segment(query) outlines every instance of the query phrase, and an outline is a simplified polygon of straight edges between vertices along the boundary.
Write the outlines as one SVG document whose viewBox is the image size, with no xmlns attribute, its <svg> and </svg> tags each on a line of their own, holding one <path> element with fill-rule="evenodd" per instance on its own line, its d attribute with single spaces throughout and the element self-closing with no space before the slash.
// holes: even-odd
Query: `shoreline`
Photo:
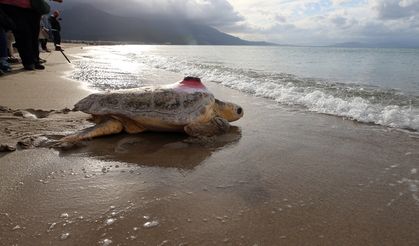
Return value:
<svg viewBox="0 0 419 246">
<path fill-rule="evenodd" d="M 72 65 L 67 62 L 60 52 L 53 51 L 50 53 L 40 53 L 41 58 L 46 59 L 45 70 L 26 71 L 22 69 L 20 64 L 13 66 L 13 72 L 1 77 L 0 94 L 0 105 L 16 109 L 24 109 L 28 108 L 49 110 L 54 109 L 72 108 L 74 103 L 91 92 L 84 87 L 82 82 L 72 80 L 67 78 L 66 73 L 70 73 L 73 69 Z M 76 44 L 64 44 L 66 54 L 70 57 L 74 54 L 80 52 L 83 46 Z"/>
<path fill-rule="evenodd" d="M 311 244 L 322 245 L 393 245 L 398 244 L 413 245 L 419 242 L 417 218 L 419 214 L 418 188 L 419 140 L 405 133 L 385 127 L 354 122 L 343 118 L 300 111 L 273 103 L 267 99 L 253 97 L 208 81 L 207 87 L 220 99 L 234 101 L 244 108 L 245 114 L 227 134 L 217 137 L 214 142 L 203 144 L 189 143 L 183 134 L 148 133 L 131 135 L 121 134 L 95 139 L 74 150 L 62 151 L 43 148 L 20 150 L 0 156 L 0 238 L 4 244 L 29 244 L 95 245 L 109 239 L 113 244 L 136 245 L 180 244 L 275 245 L 280 244 L 297 245 Z M 19 84 L 23 90 L 10 90 L 8 98 L 0 97 L 0 105 L 16 108 L 40 108 L 46 110 L 70 107 L 88 92 L 62 78 L 63 71 L 72 67 L 62 63 L 57 52 L 47 62 L 46 71 L 26 72 L 12 75 L 11 81 L 0 84 L 0 94 L 6 86 Z M 86 127 L 84 114 L 51 112 L 44 118 L 33 119 L 18 117 L 0 118 L 0 124 L 9 129 L 8 138 L 38 134 L 50 135 L 67 133 Z M 36 82 L 54 87 L 57 95 L 44 102 L 41 96 L 30 97 L 44 90 Z M 172 78 L 178 80 L 179 74 L 161 74 L 162 81 Z M 68 55 L 74 54 L 71 48 L 65 50 Z"/>
</svg>

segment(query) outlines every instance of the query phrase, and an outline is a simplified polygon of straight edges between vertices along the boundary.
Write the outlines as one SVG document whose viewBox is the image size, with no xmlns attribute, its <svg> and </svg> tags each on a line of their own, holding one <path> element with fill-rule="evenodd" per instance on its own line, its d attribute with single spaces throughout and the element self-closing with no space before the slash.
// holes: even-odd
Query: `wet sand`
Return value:
<svg viewBox="0 0 419 246">
<path fill-rule="evenodd" d="M 65 78 L 66 73 L 71 73 L 72 66 L 67 62 L 62 54 L 56 50 L 50 53 L 40 53 L 41 58 L 46 59 L 46 69 L 39 71 L 25 71 L 21 65 L 13 65 L 13 72 L 4 76 L 0 77 L 1 84 L 0 87 L 0 105 L 21 109 L 29 108 L 40 109 L 61 109 L 67 107 L 72 107 L 75 99 L 81 98 L 89 94 L 89 91 L 82 87 L 81 83 Z M 65 54 L 69 56 L 70 60 L 72 59 L 71 54 L 82 51 L 82 46 L 75 44 L 66 44 Z"/>
<path fill-rule="evenodd" d="M 417 186 L 419 182 L 419 137 L 415 134 L 372 125 L 362 124 L 336 117 L 305 112 L 289 107 L 277 105 L 268 100 L 253 97 L 207 82 L 205 83 L 218 98 L 228 99 L 242 105 L 245 111 L 244 118 L 236 122 L 230 132 L 207 143 L 191 142 L 182 134 L 147 133 L 134 135 L 123 134 L 95 139 L 76 149 L 66 151 L 44 148 L 24 149 L 0 155 L 0 245 L 123 245 L 415 245 L 419 244 L 419 195 Z M 0 127 L 10 129 L 1 133 L 2 138 L 12 142 L 34 134 L 51 136 L 63 134 L 88 126 L 87 116 L 76 112 L 64 113 L 58 110 L 70 106 L 86 94 L 77 83 L 62 78 L 60 73 L 47 73 L 19 74 L 0 79 L 0 104 L 14 109 L 10 112 L 4 112 L 0 120 Z M 3 98 L 3 88 L 13 80 L 22 87 L 21 76 L 31 76 L 42 81 L 47 74 L 53 77 L 49 83 L 58 89 L 65 85 L 75 94 L 63 94 L 63 100 L 27 99 Z M 39 119 L 22 118 L 19 114 L 12 116 L 19 109 L 58 109 Z M 28 98 L 41 92 L 34 85 L 28 92 Z M 70 71 L 71 67 L 60 63 L 57 67 Z"/>
</svg>

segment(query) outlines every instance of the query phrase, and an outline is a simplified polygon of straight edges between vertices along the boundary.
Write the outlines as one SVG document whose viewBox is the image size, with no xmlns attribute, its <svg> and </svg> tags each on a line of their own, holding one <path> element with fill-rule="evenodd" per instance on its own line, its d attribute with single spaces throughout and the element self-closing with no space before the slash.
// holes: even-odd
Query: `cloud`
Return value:
<svg viewBox="0 0 419 246">
<path fill-rule="evenodd" d="M 400 0 L 402 1 L 394 0 L 371 0 L 372 7 L 377 13 L 379 19 L 384 20 L 400 19 L 403 18 L 415 16 L 419 17 L 419 0 Z"/>
<path fill-rule="evenodd" d="M 151 1 L 133 0 L 118 1 L 110 0 L 71 0 L 64 3 L 68 5 L 83 3 L 89 4 L 115 15 L 134 16 L 148 16 L 181 20 L 193 21 L 199 23 L 215 26 L 229 26 L 234 25 L 243 20 L 243 17 L 239 15 L 228 1 L 224 0 L 155 0 Z"/>
<path fill-rule="evenodd" d="M 352 2 L 352 0 L 331 0 L 332 4 L 335 5 L 340 5 Z"/>
<path fill-rule="evenodd" d="M 249 0 L 246 5 L 236 9 L 246 18 L 245 23 L 253 28 L 244 32 L 238 30 L 236 34 L 246 38 L 267 40 L 280 43 L 307 45 L 324 45 L 342 42 L 356 42 L 379 43 L 393 42 L 400 44 L 419 44 L 419 0 L 304 0 L 296 1 L 274 0 L 260 1 L 257 6 L 252 6 Z M 244 0 L 232 0 L 234 8 L 239 5 Z M 274 18 L 278 16 L 283 18 Z"/>
<path fill-rule="evenodd" d="M 413 6 L 419 3 L 419 0 L 403 0 L 399 2 L 399 5 L 402 7 L 408 7 Z"/>
<path fill-rule="evenodd" d="M 337 26 L 342 27 L 346 25 L 347 21 L 348 20 L 344 17 L 340 16 L 336 16 L 332 18 L 331 17 L 331 22 L 335 24 Z"/>
<path fill-rule="evenodd" d="M 71 0 L 63 2 L 62 6 L 81 3 L 87 3 L 113 14 L 117 15 L 138 16 L 150 16 L 162 18 L 169 18 L 181 21 L 184 20 L 209 25 L 217 28 L 222 31 L 250 40 L 261 40 L 286 44 L 313 45 L 324 45 L 342 42 L 382 42 L 389 40 L 396 42 L 419 43 L 419 0 L 300 0 L 296 1 L 286 0 L 265 0 L 261 1 L 247 0 L 155 0 L 151 1 L 139 0 L 127 0 L 123 1 L 107 0 Z"/>
</svg>

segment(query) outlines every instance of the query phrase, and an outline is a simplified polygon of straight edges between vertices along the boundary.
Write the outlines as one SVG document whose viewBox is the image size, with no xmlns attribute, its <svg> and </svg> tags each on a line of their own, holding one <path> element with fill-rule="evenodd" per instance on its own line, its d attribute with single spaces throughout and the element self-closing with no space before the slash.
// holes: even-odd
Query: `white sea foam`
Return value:
<svg viewBox="0 0 419 246">
<path fill-rule="evenodd" d="M 108 239 L 102 239 L 104 240 L 100 240 L 99 243 L 99 244 L 103 246 L 107 246 L 112 244 L 112 240 Z"/>
<path fill-rule="evenodd" d="M 60 216 L 60 218 L 68 218 L 69 216 L 69 214 L 67 213 L 62 213 Z"/>
<path fill-rule="evenodd" d="M 259 73 L 252 71 L 245 71 L 238 69 L 230 69 L 224 67 L 198 64 L 173 58 L 169 58 L 153 56 L 143 56 L 142 59 L 147 63 L 154 67 L 171 71 L 184 73 L 185 75 L 190 74 L 201 77 L 205 81 L 213 81 L 228 87 L 261 97 L 270 98 L 278 102 L 283 104 L 304 106 L 310 111 L 345 117 L 362 122 L 378 124 L 391 127 L 409 129 L 419 131 L 419 108 L 408 105 L 399 105 L 395 104 L 385 105 L 380 102 L 374 103 L 367 99 L 359 96 L 354 96 L 350 94 L 336 95 L 325 90 L 325 85 L 318 86 L 318 84 L 287 74 L 269 74 Z M 357 88 L 350 88 L 355 95 L 357 94 Z M 360 91 L 365 91 L 361 87 Z"/>
<path fill-rule="evenodd" d="M 68 233 L 63 233 L 60 237 L 61 240 L 66 240 L 70 235 L 70 233 L 66 232 Z"/>
<path fill-rule="evenodd" d="M 107 225 L 111 225 L 117 220 L 113 218 L 108 218 L 110 219 L 106 219 L 105 224 Z"/>
<path fill-rule="evenodd" d="M 152 220 L 154 221 L 149 221 L 143 224 L 143 227 L 146 228 L 151 228 L 155 227 L 159 225 L 159 222 L 156 220 Z"/>
</svg>

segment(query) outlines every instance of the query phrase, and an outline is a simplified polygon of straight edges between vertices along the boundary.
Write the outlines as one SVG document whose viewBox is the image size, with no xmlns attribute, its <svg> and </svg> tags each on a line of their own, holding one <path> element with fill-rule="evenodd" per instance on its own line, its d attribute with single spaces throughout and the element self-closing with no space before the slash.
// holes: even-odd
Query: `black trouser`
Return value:
<svg viewBox="0 0 419 246">
<path fill-rule="evenodd" d="M 52 33 L 55 47 L 56 46 L 60 46 L 61 42 L 61 36 L 59 31 L 52 31 Z"/>
<path fill-rule="evenodd" d="M 40 28 L 40 21 L 41 15 L 31 9 L 20 8 L 12 5 L 0 4 L 0 8 L 12 19 L 16 27 L 12 30 L 15 37 L 16 43 L 17 48 L 22 61 L 22 65 L 26 66 L 39 63 L 39 48 L 38 39 Z"/>
<path fill-rule="evenodd" d="M 39 39 L 39 44 L 40 42 L 41 48 L 45 51 L 49 50 L 47 48 L 47 39 Z"/>
<path fill-rule="evenodd" d="M 5 30 L 0 25 L 0 58 L 6 58 L 8 57 L 7 46 L 7 38 Z"/>
</svg>

